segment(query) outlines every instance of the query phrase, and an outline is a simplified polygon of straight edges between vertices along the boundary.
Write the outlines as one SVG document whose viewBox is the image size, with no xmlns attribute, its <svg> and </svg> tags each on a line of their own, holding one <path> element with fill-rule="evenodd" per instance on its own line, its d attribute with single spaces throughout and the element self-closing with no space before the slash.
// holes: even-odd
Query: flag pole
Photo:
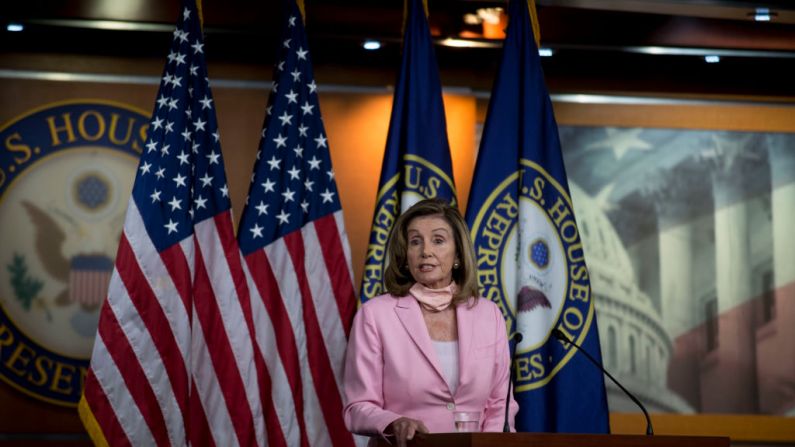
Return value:
<svg viewBox="0 0 795 447">
<path fill-rule="evenodd" d="M 540 27 L 535 0 L 527 0 L 528 7 L 533 34 L 537 47 L 540 47 Z"/>
</svg>

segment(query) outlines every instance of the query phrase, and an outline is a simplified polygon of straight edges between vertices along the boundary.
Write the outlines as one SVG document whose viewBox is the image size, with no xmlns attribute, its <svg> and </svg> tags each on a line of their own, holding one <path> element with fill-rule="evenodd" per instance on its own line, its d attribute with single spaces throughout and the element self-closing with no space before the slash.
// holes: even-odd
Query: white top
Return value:
<svg viewBox="0 0 795 447">
<path fill-rule="evenodd" d="M 457 388 L 459 384 L 459 358 L 458 341 L 441 341 L 431 340 L 436 351 L 444 377 L 452 393 L 455 394 Z"/>
</svg>

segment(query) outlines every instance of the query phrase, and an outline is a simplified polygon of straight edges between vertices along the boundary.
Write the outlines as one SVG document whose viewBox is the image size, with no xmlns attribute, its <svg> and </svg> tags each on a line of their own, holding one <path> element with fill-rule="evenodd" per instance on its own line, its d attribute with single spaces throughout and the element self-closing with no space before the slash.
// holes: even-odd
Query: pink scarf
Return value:
<svg viewBox="0 0 795 447">
<path fill-rule="evenodd" d="M 453 295 L 457 290 L 456 282 L 451 282 L 448 286 L 437 289 L 431 289 L 417 282 L 410 288 L 409 292 L 425 309 L 434 312 L 440 312 L 451 306 Z"/>
</svg>

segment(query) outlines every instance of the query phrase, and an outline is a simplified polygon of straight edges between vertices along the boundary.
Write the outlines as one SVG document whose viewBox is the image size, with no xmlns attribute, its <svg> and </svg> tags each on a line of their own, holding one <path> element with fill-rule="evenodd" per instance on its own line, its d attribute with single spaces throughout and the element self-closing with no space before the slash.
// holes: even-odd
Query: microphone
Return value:
<svg viewBox="0 0 795 447">
<path fill-rule="evenodd" d="M 642 411 L 646 419 L 646 435 L 653 435 L 652 423 L 649 415 L 643 404 L 629 391 L 622 385 L 596 360 L 585 350 L 567 337 L 563 332 L 556 328 L 550 333 L 556 338 L 575 347 L 586 356 L 589 361 L 595 365 L 617 385 Z"/>
<path fill-rule="evenodd" d="M 514 343 L 510 353 L 509 376 L 509 384 L 505 402 L 505 412 L 503 432 L 510 432 L 509 417 L 510 401 L 514 371 L 514 359 L 517 345 L 522 341 L 523 335 L 519 332 L 514 332 L 509 339 L 509 344 L 512 340 Z"/>
</svg>

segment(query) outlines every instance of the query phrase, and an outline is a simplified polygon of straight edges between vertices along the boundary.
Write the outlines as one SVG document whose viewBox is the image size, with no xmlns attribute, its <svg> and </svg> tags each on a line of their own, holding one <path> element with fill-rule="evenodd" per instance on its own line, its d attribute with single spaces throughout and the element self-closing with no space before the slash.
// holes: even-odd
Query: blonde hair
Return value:
<svg viewBox="0 0 795 447">
<path fill-rule="evenodd" d="M 459 267 L 453 269 L 452 274 L 453 279 L 457 285 L 457 290 L 453 298 L 454 305 L 466 302 L 471 298 L 478 298 L 479 294 L 476 272 L 477 268 L 473 245 L 469 236 L 469 230 L 458 209 L 439 199 L 426 199 L 415 204 L 398 217 L 390 235 L 387 251 L 388 264 L 384 273 L 384 281 L 386 289 L 390 294 L 397 296 L 406 296 L 415 281 L 410 272 L 407 265 L 408 238 L 407 233 L 409 225 L 415 218 L 429 216 L 437 216 L 445 220 L 453 230 L 456 252 L 459 262 Z"/>
</svg>

